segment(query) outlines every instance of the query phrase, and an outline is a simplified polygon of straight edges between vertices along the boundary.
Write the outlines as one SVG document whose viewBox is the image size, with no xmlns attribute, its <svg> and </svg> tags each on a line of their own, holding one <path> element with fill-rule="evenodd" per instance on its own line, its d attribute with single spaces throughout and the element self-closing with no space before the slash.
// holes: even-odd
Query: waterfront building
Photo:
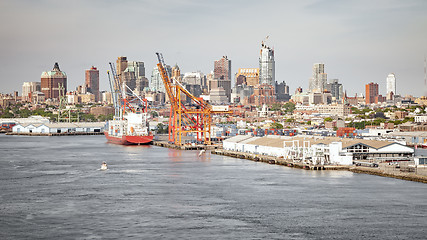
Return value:
<svg viewBox="0 0 427 240">
<path fill-rule="evenodd" d="M 387 96 L 390 96 L 391 98 L 386 100 L 393 100 L 392 96 L 396 94 L 396 78 L 394 73 L 390 73 L 387 77 L 386 81 L 387 91 Z M 393 93 L 393 95 L 391 94 L 389 93 Z"/>
<path fill-rule="evenodd" d="M 239 68 L 237 73 L 236 76 L 236 85 L 241 85 L 244 81 L 245 83 L 245 84 L 249 86 L 253 86 L 253 87 L 259 84 L 260 83 L 259 72 L 259 68 Z"/>
<path fill-rule="evenodd" d="M 63 86 L 65 94 L 67 91 L 67 77 L 66 73 L 60 70 L 59 65 L 58 63 L 55 63 L 53 68 L 52 71 L 46 71 L 41 74 L 41 92 L 45 93 L 45 98 L 48 99 L 58 99 L 60 94 L 60 92 L 59 85 Z"/>
<path fill-rule="evenodd" d="M 312 138 L 305 136 L 303 137 L 297 136 L 290 139 L 277 136 L 255 137 L 247 135 L 239 135 L 223 141 L 223 148 L 226 150 L 279 157 L 286 159 L 292 159 L 295 161 L 309 161 L 313 164 L 328 165 L 352 165 L 353 161 L 366 160 L 370 160 L 376 162 L 395 160 L 407 160 L 414 155 L 414 149 L 394 141 L 380 141 L 359 139 L 331 137 L 321 138 Z"/>
<path fill-rule="evenodd" d="M 270 85 L 274 87 L 275 83 L 275 65 L 274 54 L 274 50 L 268 46 L 262 41 L 259 60 L 259 84 L 265 84 Z"/>
<path fill-rule="evenodd" d="M 104 132 L 105 122 L 58 122 L 56 123 L 38 123 L 18 124 L 12 127 L 12 133 L 25 133 L 29 134 L 33 133 L 40 134 L 65 133 L 89 133 Z"/>
<path fill-rule="evenodd" d="M 326 87 L 327 81 L 327 75 L 324 71 L 324 64 L 322 63 L 314 63 L 312 72 L 313 70 L 312 76 L 309 80 L 309 91 L 312 92 L 316 91 L 317 92 L 323 92 Z"/>
<path fill-rule="evenodd" d="M 93 94 L 95 97 L 95 101 L 98 102 L 100 97 L 99 90 L 99 71 L 96 67 L 92 66 L 91 68 L 85 71 L 85 81 L 86 87 L 87 87 L 89 92 Z"/>
<path fill-rule="evenodd" d="M 40 92 L 41 90 L 41 82 L 24 82 L 22 86 L 22 101 L 31 102 L 32 96 L 34 92 Z"/>
</svg>

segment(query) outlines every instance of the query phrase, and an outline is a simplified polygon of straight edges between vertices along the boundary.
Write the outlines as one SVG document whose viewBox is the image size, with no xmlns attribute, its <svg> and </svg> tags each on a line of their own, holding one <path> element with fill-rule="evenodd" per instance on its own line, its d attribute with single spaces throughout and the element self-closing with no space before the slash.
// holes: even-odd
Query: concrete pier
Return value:
<svg viewBox="0 0 427 240">
<path fill-rule="evenodd" d="M 344 166 L 334 166 L 316 165 L 305 163 L 294 162 L 290 159 L 286 159 L 272 156 L 260 155 L 249 153 L 230 151 L 222 149 L 215 149 L 210 152 L 214 154 L 227 156 L 255 161 L 266 162 L 264 163 L 274 164 L 303 169 L 310 170 L 316 170 L 314 171 L 323 170 L 348 170 L 348 167 Z"/>
<path fill-rule="evenodd" d="M 222 146 L 219 145 L 204 145 L 200 144 L 192 145 L 186 145 L 180 146 L 170 143 L 166 141 L 154 140 L 153 143 L 153 145 L 175 149 L 186 150 L 213 150 L 218 148 Z"/>
</svg>

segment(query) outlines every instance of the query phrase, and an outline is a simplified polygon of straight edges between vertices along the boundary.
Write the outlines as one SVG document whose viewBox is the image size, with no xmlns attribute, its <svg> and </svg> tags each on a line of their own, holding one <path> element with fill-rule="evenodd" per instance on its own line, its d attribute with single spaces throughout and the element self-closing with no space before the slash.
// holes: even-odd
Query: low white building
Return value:
<svg viewBox="0 0 427 240">
<path fill-rule="evenodd" d="M 245 135 L 240 135 L 227 139 L 223 141 L 223 148 L 226 150 L 272 156 L 315 164 L 353 165 L 353 160 L 369 160 L 379 162 L 393 160 L 408 160 L 413 157 L 414 149 L 397 142 L 367 140 L 330 137 L 317 138 L 311 137 L 303 137 L 299 136 L 295 137 L 280 136 L 253 137 Z"/>
<path fill-rule="evenodd" d="M 12 133 L 37 133 L 41 134 L 58 133 L 90 133 L 103 132 L 105 127 L 105 122 L 83 122 L 67 123 L 61 122 L 59 123 L 54 123 L 32 124 L 18 124 L 12 127 Z"/>
</svg>

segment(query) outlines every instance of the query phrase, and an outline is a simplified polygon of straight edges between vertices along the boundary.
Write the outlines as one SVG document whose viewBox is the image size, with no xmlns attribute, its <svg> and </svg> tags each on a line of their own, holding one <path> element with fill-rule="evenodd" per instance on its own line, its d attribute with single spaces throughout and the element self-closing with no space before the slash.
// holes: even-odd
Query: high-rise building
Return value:
<svg viewBox="0 0 427 240">
<path fill-rule="evenodd" d="M 277 101 L 289 101 L 290 97 L 289 92 L 289 87 L 285 82 L 281 82 L 281 83 L 276 82 L 275 85 L 275 92 Z"/>
<path fill-rule="evenodd" d="M 396 93 L 396 80 L 395 75 L 394 73 L 390 73 L 387 77 L 386 81 L 387 89 L 387 95 L 391 92 L 393 92 L 394 96 Z"/>
<path fill-rule="evenodd" d="M 174 67 L 172 67 L 172 69 L 171 78 L 175 79 L 179 81 L 181 81 L 181 74 L 179 66 L 176 63 Z"/>
<path fill-rule="evenodd" d="M 217 82 L 213 84 L 217 86 L 217 87 L 221 87 L 225 90 L 228 101 L 230 101 L 231 95 L 231 60 L 228 59 L 227 56 L 223 56 L 221 59 L 214 62 L 214 81 L 216 81 Z"/>
<path fill-rule="evenodd" d="M 275 83 L 275 65 L 274 54 L 274 50 L 266 45 L 263 40 L 261 47 L 259 61 L 259 84 L 266 84 L 270 85 L 274 87 Z"/>
<path fill-rule="evenodd" d="M 161 76 L 157 66 L 155 67 L 154 67 L 152 72 L 150 81 L 149 83 L 149 87 L 151 91 L 156 92 L 161 92 L 166 93 L 166 92 L 162 77 Z M 172 73 L 171 72 L 171 67 L 168 65 L 167 64 L 165 68 L 166 72 Z"/>
<path fill-rule="evenodd" d="M 58 63 L 55 63 L 55 64 L 52 71 L 47 71 L 42 73 L 41 76 L 41 91 L 45 94 L 45 98 L 48 99 L 52 99 L 56 98 L 58 99 L 60 94 L 59 91 L 59 87 L 61 84 L 64 88 L 64 93 L 68 92 L 67 91 L 67 78 L 66 73 L 60 70 Z"/>
<path fill-rule="evenodd" d="M 91 68 L 85 71 L 85 84 L 89 92 L 95 95 L 95 100 L 97 103 L 100 99 L 99 88 L 99 71 L 96 67 L 92 66 Z"/>
<path fill-rule="evenodd" d="M 309 91 L 311 92 L 315 91 L 316 92 L 322 92 L 325 90 L 327 82 L 327 75 L 324 71 L 324 64 L 322 63 L 317 63 L 313 65 L 313 74 L 312 76 L 309 80 Z"/>
<path fill-rule="evenodd" d="M 41 82 L 24 82 L 22 86 L 22 101 L 25 101 L 30 102 L 32 98 L 33 93 L 36 92 L 40 92 L 41 90 Z"/>
<path fill-rule="evenodd" d="M 214 61 L 214 78 L 217 79 L 226 80 L 231 81 L 231 60 L 228 59 L 227 56 L 223 56 L 220 60 Z"/>
<path fill-rule="evenodd" d="M 241 81 L 242 80 L 244 79 L 241 77 L 246 77 L 244 78 L 247 86 L 255 86 L 260 83 L 259 72 L 259 68 L 239 68 L 238 71 L 236 79 L 236 85 L 240 85 L 238 80 L 240 76 Z"/>
<path fill-rule="evenodd" d="M 342 84 L 338 82 L 338 79 L 332 79 L 327 85 L 326 83 L 326 88 L 332 95 L 333 98 L 334 96 L 336 100 L 341 99 L 343 96 L 343 88 Z"/>
<path fill-rule="evenodd" d="M 119 56 L 116 62 L 116 68 L 117 74 L 121 82 L 122 82 L 122 74 L 128 66 L 128 64 L 127 57 L 121 56 L 120 58 Z"/>
<path fill-rule="evenodd" d="M 365 89 L 365 103 L 368 104 L 376 103 L 376 98 L 378 98 L 379 94 L 379 85 L 376 83 L 370 82 L 372 83 L 366 84 Z"/>
</svg>

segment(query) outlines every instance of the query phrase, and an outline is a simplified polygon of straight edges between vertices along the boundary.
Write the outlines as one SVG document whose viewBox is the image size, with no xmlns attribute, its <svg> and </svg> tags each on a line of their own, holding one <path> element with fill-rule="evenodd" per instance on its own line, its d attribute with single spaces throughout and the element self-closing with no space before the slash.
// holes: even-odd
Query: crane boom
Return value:
<svg viewBox="0 0 427 240">
<path fill-rule="evenodd" d="M 170 75 L 167 71 L 163 56 L 161 53 L 156 53 L 159 62 L 157 66 L 165 87 L 166 92 L 169 98 L 171 106 L 169 124 L 169 141 L 173 142 L 177 145 L 182 145 L 182 134 L 193 133 L 197 134 L 197 140 L 209 145 L 211 144 L 211 126 L 212 114 L 217 113 L 233 113 L 229 111 L 214 111 L 211 105 L 202 99 L 196 97 L 192 94 L 176 79 L 171 79 Z M 182 98 L 187 98 L 192 104 L 186 105 Z"/>
</svg>

